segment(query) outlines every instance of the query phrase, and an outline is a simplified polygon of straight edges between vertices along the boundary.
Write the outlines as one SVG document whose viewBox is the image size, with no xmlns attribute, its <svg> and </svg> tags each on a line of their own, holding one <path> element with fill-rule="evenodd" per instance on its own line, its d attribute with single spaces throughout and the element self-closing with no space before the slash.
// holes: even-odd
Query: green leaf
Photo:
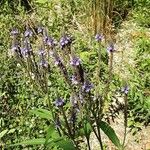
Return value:
<svg viewBox="0 0 150 150">
<path fill-rule="evenodd" d="M 57 131 L 56 130 L 54 125 L 51 125 L 47 130 L 46 139 L 45 143 L 46 145 L 49 141 L 51 137 L 51 139 L 56 139 L 60 138 L 60 137 Z"/>
<path fill-rule="evenodd" d="M 103 121 L 101 121 L 99 125 L 100 127 L 103 131 L 108 137 L 111 141 L 117 148 L 121 148 L 122 146 L 119 139 L 116 134 L 112 127 L 110 125 Z"/>
<path fill-rule="evenodd" d="M 4 96 L 6 92 L 2 93 L 0 93 L 0 97 Z"/>
<path fill-rule="evenodd" d="M 8 129 L 7 129 L 5 131 L 4 129 L 1 133 L 0 131 L 0 140 L 8 131 Z"/>
<path fill-rule="evenodd" d="M 31 139 L 24 141 L 22 141 L 22 142 L 11 145 L 9 146 L 13 146 L 24 145 L 40 145 L 45 143 L 45 138 L 40 138 L 36 139 Z"/>
<path fill-rule="evenodd" d="M 57 142 L 56 143 L 57 147 L 58 145 L 60 149 L 61 148 L 64 150 L 76 150 L 76 149 L 72 141 L 68 139 L 63 139 Z"/>
<path fill-rule="evenodd" d="M 89 123 L 85 123 L 84 130 L 84 134 L 88 137 L 90 137 L 90 135 L 92 131 L 91 125 Z"/>
<path fill-rule="evenodd" d="M 47 119 L 48 119 L 48 120 L 52 118 L 52 116 L 51 112 L 45 109 L 40 109 L 42 108 L 38 109 L 30 110 L 30 112 L 40 117 L 40 118 Z"/>
<path fill-rule="evenodd" d="M 43 4 L 49 1 L 47 0 L 36 0 L 37 3 L 39 3 Z"/>
<path fill-rule="evenodd" d="M 12 129 L 10 129 L 7 134 L 14 133 L 16 129 L 14 128 Z"/>
</svg>

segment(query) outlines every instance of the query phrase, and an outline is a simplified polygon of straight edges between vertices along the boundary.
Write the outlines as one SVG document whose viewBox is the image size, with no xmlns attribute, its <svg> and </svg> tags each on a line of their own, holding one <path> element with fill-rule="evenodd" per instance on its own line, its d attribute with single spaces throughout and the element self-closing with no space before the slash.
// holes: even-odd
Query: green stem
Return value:
<svg viewBox="0 0 150 150">
<path fill-rule="evenodd" d="M 125 126 L 124 131 L 124 135 L 123 144 L 123 148 L 125 146 L 125 142 L 127 133 L 127 104 L 128 106 L 127 101 L 127 94 L 125 94 L 124 99 L 125 106 L 124 107 L 124 128 Z"/>
<path fill-rule="evenodd" d="M 86 136 L 87 143 L 88 147 L 88 150 L 91 150 L 90 144 L 89 137 Z"/>
<path fill-rule="evenodd" d="M 70 128 L 66 115 L 64 110 L 62 106 L 62 110 L 61 108 L 63 115 L 66 125 L 68 132 L 69 135 L 68 135 L 72 140 L 76 146 L 77 150 L 79 150 L 78 146 L 76 142 L 77 141 L 75 141 Z"/>
</svg>

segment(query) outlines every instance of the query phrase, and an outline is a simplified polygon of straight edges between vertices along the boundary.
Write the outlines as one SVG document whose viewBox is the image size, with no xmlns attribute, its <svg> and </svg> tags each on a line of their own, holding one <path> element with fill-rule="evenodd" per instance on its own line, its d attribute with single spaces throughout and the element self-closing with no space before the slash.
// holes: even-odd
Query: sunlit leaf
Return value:
<svg viewBox="0 0 150 150">
<path fill-rule="evenodd" d="M 39 3 L 43 4 L 49 1 L 47 0 L 36 0 L 37 3 Z"/>
<path fill-rule="evenodd" d="M 110 125 L 103 121 L 102 120 L 99 124 L 99 125 L 102 130 L 108 137 L 111 141 L 116 147 L 121 148 L 122 146 L 118 137 L 113 129 Z"/>
<path fill-rule="evenodd" d="M 60 147 L 58 148 L 61 148 L 65 150 L 76 150 L 76 149 L 72 141 L 68 139 L 63 139 L 55 143 Z"/>
<path fill-rule="evenodd" d="M 24 145 L 40 145 L 45 143 L 45 138 L 40 138 L 36 139 L 31 139 L 24 141 L 22 141 L 22 142 L 11 145 L 9 146 L 13 146 Z"/>
<path fill-rule="evenodd" d="M 7 129 L 5 131 L 4 129 L 1 133 L 0 131 L 0 140 L 8 131 L 8 129 Z"/>
<path fill-rule="evenodd" d="M 30 112 L 40 117 L 41 118 L 48 119 L 48 120 L 52 118 L 52 116 L 51 112 L 45 109 L 40 109 L 42 108 L 38 109 L 30 110 Z"/>
<path fill-rule="evenodd" d="M 54 125 L 51 125 L 47 130 L 46 139 L 45 143 L 46 145 L 49 141 L 49 139 L 56 139 L 60 138 L 60 137 L 57 131 L 56 130 Z"/>
</svg>

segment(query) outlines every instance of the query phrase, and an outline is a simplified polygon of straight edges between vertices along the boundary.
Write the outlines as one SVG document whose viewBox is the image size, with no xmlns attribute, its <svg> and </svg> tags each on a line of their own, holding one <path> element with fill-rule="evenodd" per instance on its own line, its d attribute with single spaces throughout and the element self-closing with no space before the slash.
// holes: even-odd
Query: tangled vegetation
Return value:
<svg viewBox="0 0 150 150">
<path fill-rule="evenodd" d="M 117 149 L 122 150 L 126 149 L 126 142 L 127 127 L 131 128 L 135 134 L 145 126 L 149 126 L 150 118 L 150 93 L 149 89 L 150 85 L 149 70 L 150 61 L 149 54 L 150 45 L 149 36 L 145 35 L 145 30 L 149 28 L 150 23 L 149 18 L 149 0 L 125 0 L 107 1 L 97 0 L 91 1 L 83 0 L 55 0 L 51 1 L 47 0 L 18 0 L 14 1 L 6 0 L 2 0 L 0 8 L 0 17 L 1 21 L 0 26 L 1 30 L 0 35 L 0 49 L 1 53 L 0 60 L 0 74 L 1 78 L 0 83 L 0 149 L 14 149 L 18 150 L 22 149 L 41 150 L 62 149 L 66 150 L 79 149 L 87 149 L 92 150 L 90 143 L 91 139 L 91 133 L 93 133 L 99 144 L 99 149 L 104 150 L 108 148 L 102 137 L 103 132 L 107 136 Z M 114 53 L 118 53 L 115 36 L 120 28 L 122 22 L 128 18 L 134 21 L 143 29 L 143 35 L 133 35 L 139 37 L 135 44 L 134 70 L 131 66 L 126 66 L 132 77 L 122 77 L 114 71 Z M 121 110 L 124 115 L 124 131 L 123 140 L 119 139 L 110 122 L 115 120 Z M 119 100 L 123 97 L 123 102 Z"/>
</svg>

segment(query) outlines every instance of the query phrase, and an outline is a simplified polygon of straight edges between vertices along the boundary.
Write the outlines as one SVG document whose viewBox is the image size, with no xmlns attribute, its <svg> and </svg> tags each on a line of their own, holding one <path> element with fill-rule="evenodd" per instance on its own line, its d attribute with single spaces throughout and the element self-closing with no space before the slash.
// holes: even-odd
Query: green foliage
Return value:
<svg viewBox="0 0 150 150">
<path fill-rule="evenodd" d="M 33 139 L 27 140 L 19 143 L 13 144 L 15 145 L 9 145 L 12 146 L 25 145 L 40 145 L 45 143 L 45 139 L 44 138 L 40 138 L 38 139 Z"/>
<path fill-rule="evenodd" d="M 121 150 L 122 148 L 122 146 L 118 137 L 112 127 L 107 123 L 103 121 L 102 120 L 99 124 L 99 125 L 102 130 L 108 137 L 111 141 L 117 148 Z"/>
<path fill-rule="evenodd" d="M 148 0 L 136 0 L 135 4 L 135 8 L 133 12 L 133 17 L 139 25 L 143 26 L 144 27 L 148 27 L 149 29 L 150 24 L 150 20 L 149 15 L 150 17 L 150 10 L 149 12 L 150 6 L 150 1 Z"/>
<path fill-rule="evenodd" d="M 62 112 L 61 111 L 48 108 L 48 101 L 52 101 L 58 97 L 65 97 L 67 105 L 64 108 L 68 118 L 70 111 L 69 96 L 71 91 L 59 74 L 58 69 L 51 65 L 51 69 L 48 85 L 49 87 L 49 98 L 35 90 L 25 71 L 11 55 L 10 48 L 11 39 L 10 34 L 12 27 L 16 27 L 20 29 L 20 31 L 24 31 L 26 22 L 30 22 L 32 27 L 36 30 L 37 25 L 42 24 L 47 27 L 50 34 L 58 39 L 65 32 L 73 34 L 75 38 L 74 46 L 73 48 L 80 57 L 83 62 L 83 66 L 86 71 L 87 78 L 91 77 L 93 82 L 97 84 L 97 78 L 93 78 L 96 73 L 95 69 L 98 65 L 97 61 L 98 57 L 97 52 L 98 48 L 98 44 L 96 44 L 90 39 L 92 27 L 88 27 L 89 19 L 91 16 L 91 2 L 87 1 L 75 0 L 70 1 L 60 0 L 56 1 L 42 0 L 31 1 L 28 5 L 24 0 L 12 1 L 3 0 L 0 11 L 0 28 L 3 30 L 0 33 L 0 49 L 1 53 L 0 60 L 0 128 L 0 136 L 1 142 L 7 145 L 15 143 L 19 144 L 14 144 L 16 150 L 19 150 L 28 146 L 30 149 L 37 149 L 36 145 L 43 144 L 42 148 L 47 147 L 47 149 L 56 149 L 60 148 L 66 150 L 71 149 L 75 149 L 75 144 L 72 140 L 60 135 L 55 126 L 54 119 L 58 118 L 52 114 L 57 112 L 61 116 Z M 129 121 L 131 128 L 132 126 L 141 128 L 142 124 L 147 125 L 150 121 L 150 95 L 149 91 L 150 81 L 149 71 L 150 62 L 148 57 L 150 46 L 149 38 L 142 38 L 137 41 L 137 52 L 136 67 L 137 69 L 132 72 L 135 75 L 131 81 L 131 85 L 129 99 L 130 119 Z M 133 16 L 138 23 L 143 26 L 149 27 L 149 0 L 132 0 L 134 5 Z M 122 20 L 125 19 L 132 6 L 131 1 L 127 0 L 124 1 L 118 0 L 114 4 L 114 8 L 113 21 L 116 26 L 121 23 Z M 86 135 L 89 139 L 92 131 L 92 123 L 86 122 L 82 123 L 83 119 L 79 117 L 77 127 L 75 131 L 75 138 L 80 138 Z M 108 78 L 108 71 L 107 67 L 108 63 L 108 56 L 104 47 L 101 52 L 102 54 L 101 73 L 102 71 L 101 80 L 101 84 L 99 87 L 103 90 Z M 116 147 L 120 148 L 121 146 L 119 139 L 112 128 L 107 123 L 102 121 L 100 127 L 113 143 Z M 114 75 L 111 87 L 113 92 L 119 87 L 118 78 Z M 64 117 L 60 117 L 61 122 L 64 130 L 66 130 Z M 35 115 L 29 115 L 28 112 L 30 112 Z M 8 146 L 8 150 L 11 150 L 12 148 Z M 111 94 L 109 94 L 109 98 L 111 99 Z M 18 141 L 25 141 L 19 143 Z"/>
<path fill-rule="evenodd" d="M 136 67 L 137 69 L 132 71 L 133 75 L 134 73 L 134 78 L 132 79 L 131 90 L 129 100 L 129 106 L 131 111 L 130 113 L 131 119 L 129 122 L 130 127 L 136 127 L 139 129 L 141 129 L 141 124 L 146 125 L 148 125 L 150 121 L 150 110 L 149 112 L 150 104 L 150 95 L 149 91 L 150 87 L 150 68 L 149 70 L 150 62 L 149 54 L 150 44 L 150 40 L 146 37 L 140 37 L 142 38 L 138 39 L 136 43 L 135 42 L 137 52 L 137 56 L 135 59 L 136 63 Z"/>
<path fill-rule="evenodd" d="M 0 139 L 8 132 L 7 128 L 5 131 L 4 129 L 1 133 L 0 131 Z"/>
<path fill-rule="evenodd" d="M 45 109 L 33 109 L 35 110 L 30 110 L 31 113 L 37 115 L 41 118 L 49 120 L 52 119 L 52 115 L 51 112 Z"/>
</svg>

